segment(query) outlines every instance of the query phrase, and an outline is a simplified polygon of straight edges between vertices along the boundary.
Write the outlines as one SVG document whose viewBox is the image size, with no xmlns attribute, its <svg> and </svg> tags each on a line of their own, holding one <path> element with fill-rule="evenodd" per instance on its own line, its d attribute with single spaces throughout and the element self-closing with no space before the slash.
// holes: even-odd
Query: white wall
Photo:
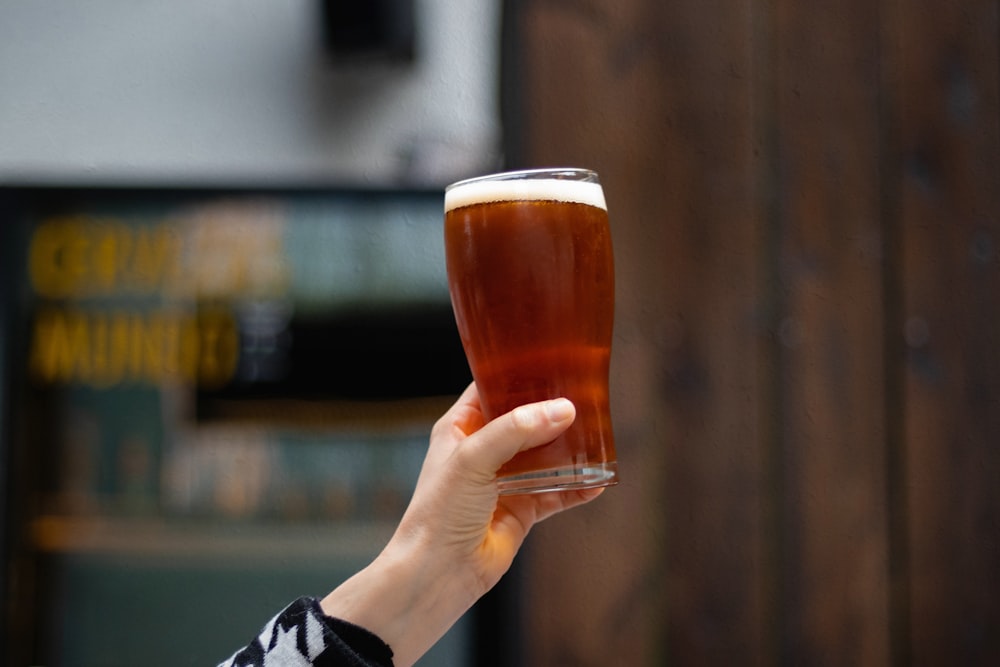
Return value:
<svg viewBox="0 0 1000 667">
<path fill-rule="evenodd" d="M 3 0 L 0 4 L 0 184 L 203 184 L 414 183 L 436 185 L 498 165 L 500 140 L 498 92 L 500 0 L 416 0 L 417 59 L 412 65 L 335 67 L 324 59 L 319 32 L 317 0 Z"/>
</svg>

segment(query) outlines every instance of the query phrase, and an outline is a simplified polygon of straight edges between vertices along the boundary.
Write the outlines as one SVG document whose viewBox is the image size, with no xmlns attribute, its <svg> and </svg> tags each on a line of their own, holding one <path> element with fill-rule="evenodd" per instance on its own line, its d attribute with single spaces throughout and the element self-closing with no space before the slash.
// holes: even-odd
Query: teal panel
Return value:
<svg viewBox="0 0 1000 667">
<path fill-rule="evenodd" d="M 292 563 L 264 566 L 182 563 L 114 557 L 78 556 L 60 559 L 48 581 L 51 587 L 47 612 L 52 635 L 45 642 L 49 649 L 43 663 L 52 667 L 177 667 L 181 665 L 215 665 L 252 640 L 264 624 L 284 606 L 302 594 L 320 596 L 362 566 L 363 562 L 307 565 Z M 420 664 L 443 667 L 469 664 L 466 657 L 467 630 L 464 623 L 457 625 Z"/>
</svg>

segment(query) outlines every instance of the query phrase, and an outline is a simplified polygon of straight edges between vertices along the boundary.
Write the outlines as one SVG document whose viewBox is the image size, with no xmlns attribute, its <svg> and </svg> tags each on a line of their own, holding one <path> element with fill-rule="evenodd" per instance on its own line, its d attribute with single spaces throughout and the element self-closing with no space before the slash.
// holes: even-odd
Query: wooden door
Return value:
<svg viewBox="0 0 1000 667">
<path fill-rule="evenodd" d="M 504 90 L 509 166 L 580 165 L 599 170 L 607 193 L 616 247 L 618 302 L 612 381 L 622 483 L 592 505 L 538 528 L 525 553 L 522 608 L 527 661 L 531 665 L 798 664 L 821 665 L 1000 664 L 1000 49 L 997 4 L 985 0 L 803 3 L 791 1 L 524 0 L 508 3 Z"/>
</svg>

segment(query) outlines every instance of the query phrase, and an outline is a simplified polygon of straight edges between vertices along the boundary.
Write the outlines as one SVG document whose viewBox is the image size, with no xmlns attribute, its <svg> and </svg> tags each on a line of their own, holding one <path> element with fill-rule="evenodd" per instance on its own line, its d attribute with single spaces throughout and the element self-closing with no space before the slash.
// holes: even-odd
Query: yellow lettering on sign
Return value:
<svg viewBox="0 0 1000 667">
<path fill-rule="evenodd" d="M 50 383 L 68 383 L 75 377 L 90 377 L 90 362 L 88 330 L 86 320 L 77 313 L 69 314 L 46 313 L 36 319 L 32 344 L 32 368 L 35 374 Z"/>
<path fill-rule="evenodd" d="M 29 278 L 37 295 L 50 299 L 66 299 L 113 295 L 121 293 L 151 294 L 164 289 L 178 276 L 182 241 L 172 225 L 134 226 L 113 220 L 71 217 L 50 219 L 39 225 L 32 237 L 29 250 Z"/>
<path fill-rule="evenodd" d="M 45 384 L 80 384 L 97 388 L 105 388 L 124 383 L 158 384 L 170 380 L 194 383 L 207 387 L 220 387 L 232 379 L 239 359 L 239 335 L 236 322 L 228 311 L 216 308 L 196 314 L 162 310 L 147 312 L 48 309 L 40 312 L 35 320 L 31 343 L 30 365 L 33 376 Z"/>
<path fill-rule="evenodd" d="M 51 298 L 63 298 L 73 294 L 75 286 L 83 280 L 87 272 L 86 264 L 87 244 L 85 232 L 86 222 L 79 218 L 64 219 L 41 225 L 35 232 L 31 240 L 29 251 L 29 274 L 32 286 L 38 294 Z"/>
</svg>

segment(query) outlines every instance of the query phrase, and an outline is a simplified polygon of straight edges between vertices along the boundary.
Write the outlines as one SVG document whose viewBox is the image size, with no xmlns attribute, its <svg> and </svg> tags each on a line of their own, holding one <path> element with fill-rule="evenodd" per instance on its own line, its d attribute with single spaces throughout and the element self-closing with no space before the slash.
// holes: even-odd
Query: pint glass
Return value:
<svg viewBox="0 0 1000 667">
<path fill-rule="evenodd" d="M 614 267 L 606 201 L 596 172 L 580 169 L 546 169 L 502 173 L 461 181 L 445 189 L 445 245 L 449 290 L 460 336 L 480 397 L 484 416 L 488 421 L 522 404 L 564 396 L 575 404 L 577 415 L 571 427 L 551 443 L 519 454 L 498 472 L 498 489 L 503 494 L 528 493 L 617 484 L 617 469 L 609 404 L 609 371 L 614 309 Z"/>
</svg>

